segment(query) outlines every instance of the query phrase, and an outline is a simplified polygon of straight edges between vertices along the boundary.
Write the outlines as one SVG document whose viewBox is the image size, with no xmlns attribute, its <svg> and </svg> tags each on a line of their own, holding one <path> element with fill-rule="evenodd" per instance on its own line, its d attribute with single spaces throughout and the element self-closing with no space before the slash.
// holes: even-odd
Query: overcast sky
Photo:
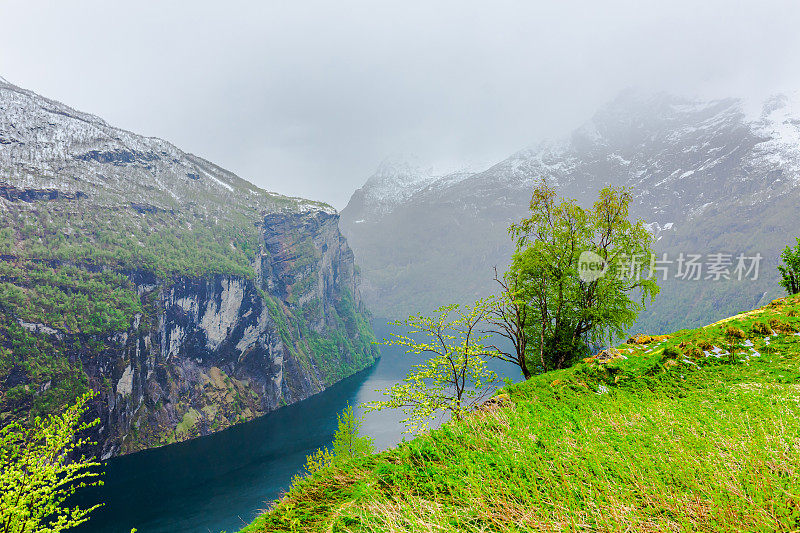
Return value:
<svg viewBox="0 0 800 533">
<path fill-rule="evenodd" d="M 443 171 L 467 165 L 482 168 L 542 139 L 567 133 L 626 86 L 703 96 L 752 95 L 800 87 L 800 1 L 597 1 L 377 1 L 144 1 L 137 2 L 0 0 L 0 77 L 103 118 L 113 124 L 143 134 L 165 138 L 182 149 L 200 155 L 269 190 L 326 201 L 341 209 L 386 155 L 415 154 L 422 162 Z"/>
</svg>

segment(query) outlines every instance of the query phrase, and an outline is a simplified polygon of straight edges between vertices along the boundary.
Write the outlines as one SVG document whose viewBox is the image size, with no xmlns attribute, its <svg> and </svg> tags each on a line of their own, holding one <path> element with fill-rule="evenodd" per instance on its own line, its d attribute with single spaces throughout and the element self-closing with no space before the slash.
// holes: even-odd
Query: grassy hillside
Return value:
<svg viewBox="0 0 800 533">
<path fill-rule="evenodd" d="M 451 423 L 386 452 L 323 470 L 297 484 L 271 509 L 243 532 L 510 532 L 533 531 L 795 531 L 800 529 L 800 326 L 800 297 L 792 297 L 699 329 L 679 331 L 668 337 L 640 337 L 567 370 L 547 373 L 506 389 L 496 400 L 461 423 Z"/>
</svg>

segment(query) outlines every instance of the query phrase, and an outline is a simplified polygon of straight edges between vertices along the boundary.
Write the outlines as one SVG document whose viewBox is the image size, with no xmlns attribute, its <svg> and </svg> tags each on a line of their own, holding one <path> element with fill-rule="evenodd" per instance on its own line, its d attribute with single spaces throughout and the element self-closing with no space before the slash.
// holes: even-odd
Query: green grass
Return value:
<svg viewBox="0 0 800 533">
<path fill-rule="evenodd" d="M 795 531 L 800 529 L 800 340 L 800 296 L 703 328 L 679 331 L 667 339 L 618 346 L 619 356 L 605 363 L 591 358 L 568 370 L 544 374 L 506 389 L 508 400 L 500 410 L 478 412 L 459 423 L 452 422 L 383 453 L 327 468 L 297 483 L 284 497 L 243 532 L 396 532 L 649 531 Z M 764 338 L 767 329 L 777 334 L 767 343 Z"/>
</svg>

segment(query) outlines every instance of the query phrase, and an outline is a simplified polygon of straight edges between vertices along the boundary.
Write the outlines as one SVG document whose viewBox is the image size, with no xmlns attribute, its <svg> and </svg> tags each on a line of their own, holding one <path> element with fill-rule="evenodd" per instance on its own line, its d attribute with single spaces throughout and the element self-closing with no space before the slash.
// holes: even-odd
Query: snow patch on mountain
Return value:
<svg viewBox="0 0 800 533">
<path fill-rule="evenodd" d="M 168 211 L 178 206 L 191 204 L 202 210 L 225 211 L 231 204 L 231 194 L 235 199 L 263 211 L 279 208 L 306 211 L 313 209 L 335 213 L 332 207 L 321 203 L 286 197 L 261 190 L 231 173 L 199 157 L 183 152 L 172 144 L 159 138 L 142 136 L 110 125 L 97 116 L 79 111 L 16 86 L 0 78 L 0 182 L 24 189 L 54 189 L 62 193 L 75 195 L 80 193 L 89 197 L 94 205 L 115 206 L 138 204 Z"/>
<path fill-rule="evenodd" d="M 676 227 L 674 222 L 667 222 L 663 224 L 657 222 L 653 222 L 644 224 L 647 231 L 654 237 L 656 241 L 661 240 L 663 237 L 665 232 L 672 230 Z"/>
<path fill-rule="evenodd" d="M 198 167 L 198 170 L 204 174 L 209 178 L 219 185 L 232 192 L 234 189 L 229 184 L 225 183 L 218 178 L 212 175 L 201 168 Z"/>
<path fill-rule="evenodd" d="M 528 214 L 532 189 L 543 178 L 563 196 L 589 207 L 603 186 L 628 186 L 632 192 L 631 216 L 643 219 L 663 250 L 685 247 L 687 251 L 743 250 L 768 252 L 785 246 L 783 228 L 791 225 L 800 196 L 800 98 L 791 94 L 760 101 L 756 107 L 751 100 L 731 98 L 707 100 L 626 91 L 566 137 L 529 146 L 483 171 L 458 176 L 452 183 L 440 179 L 420 188 L 421 179 L 410 179 L 402 192 L 390 192 L 394 206 L 391 217 L 375 216 L 375 205 L 358 191 L 342 213 L 342 227 L 362 267 L 372 306 L 380 316 L 402 316 L 419 309 L 420 301 L 433 305 L 454 300 L 469 301 L 486 289 L 486 273 L 509 259 L 511 245 L 506 228 Z M 403 248 L 388 254 L 385 244 L 403 239 Z M 742 295 L 732 293 L 723 299 L 732 302 Z M 427 236 L 424 244 L 415 242 L 420 234 Z M 457 284 L 452 283 L 453 271 L 459 272 Z"/>
<path fill-rule="evenodd" d="M 407 202 L 416 194 L 428 188 L 441 189 L 451 186 L 469 177 L 472 173 L 464 171 L 447 174 L 443 176 L 437 174 L 431 169 L 422 169 L 416 157 L 412 156 L 393 156 L 384 160 L 360 190 L 363 195 L 364 204 L 369 206 L 368 215 L 374 218 L 383 216 L 391 212 L 394 208 Z"/>
<path fill-rule="evenodd" d="M 767 139 L 758 145 L 753 155 L 752 161 L 754 165 L 781 169 L 796 185 L 800 184 L 800 91 L 787 94 L 776 95 L 770 98 L 764 103 L 761 118 L 753 124 L 755 133 Z"/>
</svg>

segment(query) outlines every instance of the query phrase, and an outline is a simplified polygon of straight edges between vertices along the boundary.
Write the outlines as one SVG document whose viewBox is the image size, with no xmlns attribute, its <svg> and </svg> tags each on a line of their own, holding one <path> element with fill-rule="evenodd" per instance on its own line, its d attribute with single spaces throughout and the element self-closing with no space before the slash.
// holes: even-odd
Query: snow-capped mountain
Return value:
<svg viewBox="0 0 800 533">
<path fill-rule="evenodd" d="M 264 207 L 274 204 L 273 199 L 289 200 L 274 193 L 269 193 L 203 159 L 181 151 L 169 142 L 153 137 L 145 137 L 111 126 L 99 117 L 79 111 L 16 86 L 0 78 L 0 176 L 20 189 L 54 190 L 63 195 L 86 194 L 94 203 L 108 206 L 138 204 L 169 210 L 177 206 L 196 205 L 201 196 L 209 209 L 222 211 L 234 198 L 250 204 L 263 203 Z M 285 203 L 288 207 L 334 210 L 321 204 L 296 199 Z"/>
<path fill-rule="evenodd" d="M 765 257 L 765 278 L 742 289 L 709 288 L 701 282 L 692 287 L 713 299 L 688 317 L 694 323 L 734 311 L 731 306 L 758 303 L 744 299 L 771 296 L 776 254 L 799 231 L 796 215 L 800 191 L 800 93 L 775 96 L 759 103 L 734 98 L 703 101 L 662 94 L 645 94 L 626 90 L 565 139 L 544 142 L 517 153 L 482 172 L 473 173 L 443 187 L 426 187 L 391 192 L 397 200 L 394 208 L 356 226 L 351 221 L 364 218 L 357 192 L 342 213 L 341 225 L 356 254 L 369 288 L 368 297 L 378 314 L 397 315 L 453 301 L 466 300 L 490 290 L 491 266 L 505 267 L 512 247 L 505 229 L 526 214 L 532 188 L 539 179 L 545 178 L 563 194 L 586 205 L 592 202 L 598 190 L 607 184 L 631 186 L 635 197 L 634 214 L 644 219 L 657 235 L 659 250 L 692 253 L 760 251 Z M 665 313 L 660 302 L 676 302 L 669 282 L 644 325 L 655 327 L 681 326 Z M 459 283 L 451 281 L 463 275 Z"/>
<path fill-rule="evenodd" d="M 470 172 L 458 172 L 445 175 L 437 175 L 431 170 L 423 170 L 414 156 L 397 155 L 386 159 L 379 165 L 375 173 L 368 179 L 364 185 L 354 193 L 349 203 L 353 205 L 359 205 L 359 211 L 364 217 L 352 223 L 375 222 L 398 207 L 410 201 L 413 196 L 429 188 L 439 189 L 456 183 L 470 176 Z"/>
<path fill-rule="evenodd" d="M 359 279 L 352 252 L 338 229 L 338 214 L 329 205 L 267 192 L 202 158 L 184 152 L 168 142 L 115 128 L 103 120 L 0 80 L 0 407 L 0 427 L 17 418 L 57 411 L 89 388 L 95 392 L 91 408 L 100 423 L 92 432 L 102 458 L 189 439 L 216 431 L 305 398 L 372 363 L 377 354 L 366 311 L 360 300 Z"/>
</svg>

